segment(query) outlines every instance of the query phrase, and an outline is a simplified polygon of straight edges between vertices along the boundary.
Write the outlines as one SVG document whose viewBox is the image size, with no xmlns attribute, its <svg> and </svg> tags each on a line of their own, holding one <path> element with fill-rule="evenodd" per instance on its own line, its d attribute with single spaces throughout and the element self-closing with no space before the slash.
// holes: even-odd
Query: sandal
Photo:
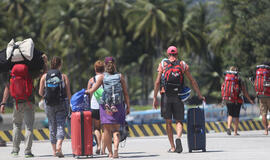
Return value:
<svg viewBox="0 0 270 160">
<path fill-rule="evenodd" d="M 63 158 L 64 156 L 62 152 L 56 152 L 56 154 L 55 155 L 59 158 Z"/>
<path fill-rule="evenodd" d="M 97 149 L 95 153 L 98 155 L 100 155 L 100 149 Z"/>
<path fill-rule="evenodd" d="M 175 140 L 176 146 L 175 152 L 180 153 L 183 151 L 181 140 L 181 139 L 178 138 Z"/>
<path fill-rule="evenodd" d="M 231 135 L 231 130 L 229 129 L 226 130 L 227 134 L 227 135 Z"/>
<path fill-rule="evenodd" d="M 119 150 L 114 150 L 113 157 L 114 158 L 119 158 L 118 151 Z"/>
<path fill-rule="evenodd" d="M 116 106 L 111 106 L 111 111 L 114 112 L 118 112 L 118 110 Z"/>
<path fill-rule="evenodd" d="M 171 153 L 175 153 L 175 149 L 173 152 L 172 149 L 170 149 L 166 152 Z"/>
</svg>

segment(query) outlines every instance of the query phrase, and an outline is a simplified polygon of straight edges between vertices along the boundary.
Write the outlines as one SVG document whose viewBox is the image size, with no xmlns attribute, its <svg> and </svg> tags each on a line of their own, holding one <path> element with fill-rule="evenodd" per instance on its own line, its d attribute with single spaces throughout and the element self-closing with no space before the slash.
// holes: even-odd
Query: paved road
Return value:
<svg viewBox="0 0 270 160">
<path fill-rule="evenodd" d="M 141 159 L 158 160 L 174 160 L 178 159 L 185 160 L 253 160 L 270 159 L 270 135 L 266 136 L 262 135 L 263 131 L 243 131 L 245 132 L 240 132 L 241 136 L 228 136 L 223 133 L 211 133 L 207 134 L 207 152 L 198 151 L 194 153 L 188 153 L 186 135 L 183 136 L 182 141 L 184 150 L 182 154 L 172 153 L 167 153 L 169 146 L 166 136 L 143 137 L 133 138 L 128 138 L 126 142 L 125 147 L 121 148 L 119 152 L 120 159 L 133 160 Z M 30 158 L 34 160 L 47 159 L 59 159 L 51 156 L 51 147 L 49 141 L 35 141 L 33 145 L 33 153 L 35 154 L 35 158 Z M 19 160 L 24 159 L 23 152 L 21 152 L 18 157 L 14 158 L 10 154 L 12 148 L 9 142 L 7 147 L 0 147 L 0 160 L 7 160 L 12 159 Z M 63 152 L 65 155 L 65 159 L 75 159 L 72 157 L 71 144 L 70 140 L 65 140 L 63 148 Z M 105 156 L 94 155 L 93 158 L 88 159 L 109 159 Z M 25 148 L 23 144 L 21 146 L 21 151 Z"/>
</svg>

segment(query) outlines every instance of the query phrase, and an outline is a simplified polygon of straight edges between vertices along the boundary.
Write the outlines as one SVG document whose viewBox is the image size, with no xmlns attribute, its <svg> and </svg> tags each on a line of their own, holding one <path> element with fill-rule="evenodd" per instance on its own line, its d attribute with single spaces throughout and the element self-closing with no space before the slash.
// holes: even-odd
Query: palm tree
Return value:
<svg viewBox="0 0 270 160">
<path fill-rule="evenodd" d="M 80 9 L 82 8 L 83 4 L 81 1 L 76 1 L 68 2 L 64 0 L 56 1 L 50 0 L 47 5 L 48 9 L 43 18 L 43 24 L 41 33 L 43 38 L 46 38 L 48 46 L 52 46 L 51 51 L 60 51 L 62 57 L 67 59 L 68 63 L 68 70 L 67 70 L 70 75 L 71 79 L 73 79 L 72 87 L 78 88 L 78 84 L 82 84 L 81 72 L 77 72 L 84 66 L 84 63 L 89 63 L 84 59 L 89 54 L 85 52 L 86 48 L 86 43 L 83 39 L 89 37 L 88 28 L 90 22 Z M 77 76 L 80 80 L 75 80 Z"/>
</svg>

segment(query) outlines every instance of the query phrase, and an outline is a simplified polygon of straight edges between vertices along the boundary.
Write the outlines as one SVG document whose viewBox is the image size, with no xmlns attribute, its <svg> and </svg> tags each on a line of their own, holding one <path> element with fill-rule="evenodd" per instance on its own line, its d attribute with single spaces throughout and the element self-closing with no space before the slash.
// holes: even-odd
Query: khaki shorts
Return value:
<svg viewBox="0 0 270 160">
<path fill-rule="evenodd" d="M 260 107 L 260 112 L 262 116 L 266 116 L 269 110 L 270 113 L 270 98 L 261 98 L 259 99 Z"/>
</svg>

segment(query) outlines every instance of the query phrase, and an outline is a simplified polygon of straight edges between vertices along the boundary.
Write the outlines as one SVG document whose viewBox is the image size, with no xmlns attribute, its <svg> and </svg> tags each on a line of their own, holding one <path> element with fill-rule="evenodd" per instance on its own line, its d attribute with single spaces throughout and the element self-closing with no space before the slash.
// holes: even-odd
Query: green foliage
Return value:
<svg viewBox="0 0 270 160">
<path fill-rule="evenodd" d="M 270 0 L 223 0 L 199 2 L 194 0 L 114 0 L 93 0 L 89 1 L 83 0 L 2 0 L 0 4 L 0 48 L 4 49 L 9 41 L 13 38 L 19 40 L 31 37 L 35 43 L 35 47 L 46 53 L 50 59 L 55 55 L 61 56 L 64 60 L 63 71 L 70 78 L 72 93 L 87 86 L 88 79 L 94 75 L 93 63 L 97 60 L 111 55 L 116 58 L 118 71 L 125 74 L 128 85 L 128 90 L 132 104 L 136 104 L 140 102 L 147 103 L 149 94 L 153 88 L 154 81 L 157 74 L 156 70 L 161 59 L 166 57 L 166 48 L 170 45 L 176 45 L 179 50 L 179 58 L 189 63 L 191 74 L 197 80 L 203 94 L 208 99 L 218 102 L 220 97 L 220 85 L 223 80 L 223 72 L 232 65 L 238 66 L 242 76 L 246 81 L 249 91 L 253 94 L 253 87 L 246 78 L 254 74 L 255 66 L 265 61 L 270 61 L 270 12 Z M 0 76 L 0 82 L 5 81 Z M 3 91 L 3 84 L 0 88 Z"/>
</svg>

